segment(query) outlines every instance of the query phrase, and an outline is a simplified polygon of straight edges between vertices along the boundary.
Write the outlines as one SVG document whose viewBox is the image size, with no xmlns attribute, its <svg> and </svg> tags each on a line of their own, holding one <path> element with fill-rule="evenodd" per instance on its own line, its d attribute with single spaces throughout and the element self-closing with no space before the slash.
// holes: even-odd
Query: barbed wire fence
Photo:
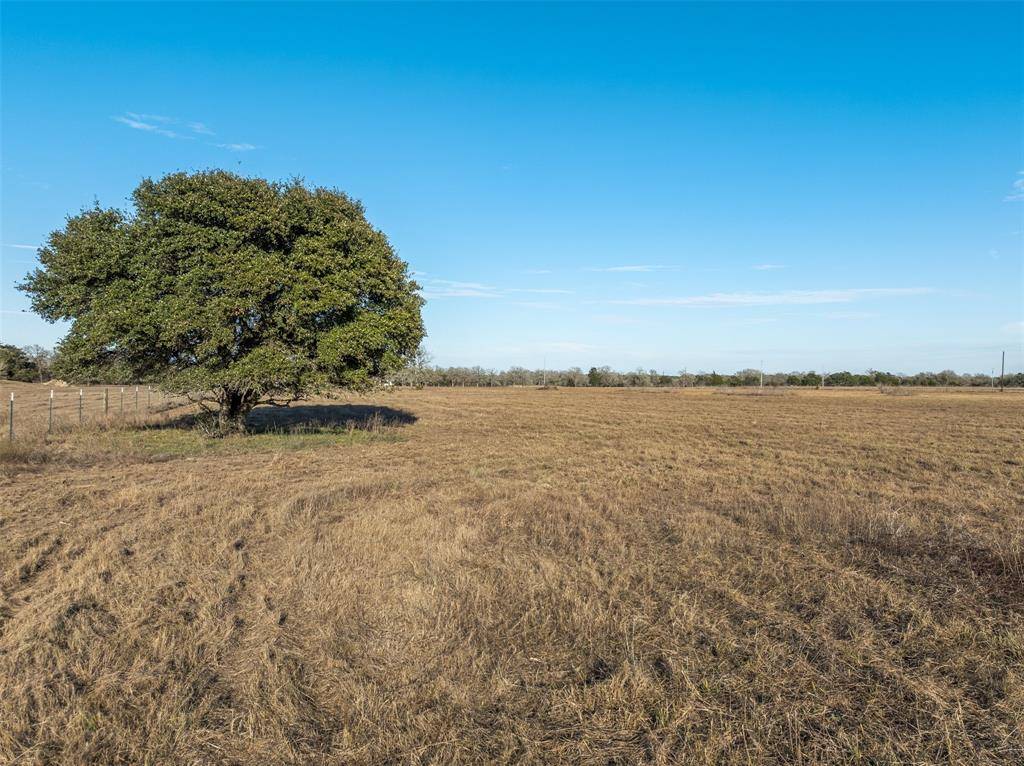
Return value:
<svg viewBox="0 0 1024 766">
<path fill-rule="evenodd" d="M 103 386 L 48 386 L 36 384 L 28 384 L 17 386 L 0 384 L 0 438 L 13 442 L 20 438 L 47 436 L 91 427 L 148 426 L 166 423 L 183 414 L 181 410 L 191 404 L 187 397 L 169 394 L 151 386 L 143 385 Z"/>
</svg>

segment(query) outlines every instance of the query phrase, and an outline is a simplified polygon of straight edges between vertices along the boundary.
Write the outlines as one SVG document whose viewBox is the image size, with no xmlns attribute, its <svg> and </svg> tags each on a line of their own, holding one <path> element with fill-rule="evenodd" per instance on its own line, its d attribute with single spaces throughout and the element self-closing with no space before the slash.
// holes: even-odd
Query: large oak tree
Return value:
<svg viewBox="0 0 1024 766">
<path fill-rule="evenodd" d="M 71 330 L 60 344 L 57 374 L 68 379 L 119 377 L 157 383 L 169 391 L 196 395 L 217 413 L 222 428 L 244 428 L 246 414 L 259 403 L 290 401 L 329 386 L 363 389 L 398 369 L 415 353 L 424 335 L 418 287 L 382 232 L 368 224 L 361 205 L 337 190 L 307 187 L 300 181 L 274 183 L 217 170 L 144 181 L 133 192 L 133 211 L 93 208 L 73 217 L 38 251 L 41 264 L 20 287 L 31 296 L 33 309 L 50 321 L 71 320 Z"/>
</svg>

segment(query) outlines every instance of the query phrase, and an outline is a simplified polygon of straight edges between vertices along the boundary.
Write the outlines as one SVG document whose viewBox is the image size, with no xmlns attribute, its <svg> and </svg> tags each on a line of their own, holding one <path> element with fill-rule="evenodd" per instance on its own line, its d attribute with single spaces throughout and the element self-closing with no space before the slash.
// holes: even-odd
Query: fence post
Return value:
<svg viewBox="0 0 1024 766">
<path fill-rule="evenodd" d="M 79 401 L 79 421 L 80 427 L 83 423 L 83 398 L 84 394 L 83 389 L 80 388 Z"/>
<path fill-rule="evenodd" d="M 135 388 L 135 403 L 134 401 L 135 416 L 136 420 L 138 419 L 139 397 L 139 389 L 137 385 Z"/>
<path fill-rule="evenodd" d="M 124 411 L 124 387 L 120 387 L 119 412 L 120 417 L 123 419 Z"/>
<path fill-rule="evenodd" d="M 103 394 L 103 399 L 104 417 L 106 418 L 108 414 L 109 404 L 108 389 L 104 387 Z"/>
<path fill-rule="evenodd" d="M 9 407 L 9 440 L 13 442 L 14 434 L 14 392 L 11 392 L 10 396 Z"/>
<path fill-rule="evenodd" d="M 48 412 L 48 429 L 47 433 L 52 435 L 53 421 L 53 412 L 54 394 L 54 390 L 50 389 Z"/>
<path fill-rule="evenodd" d="M 147 390 L 147 402 L 146 406 L 147 414 L 151 409 L 151 401 L 152 387 L 148 385 Z"/>
</svg>

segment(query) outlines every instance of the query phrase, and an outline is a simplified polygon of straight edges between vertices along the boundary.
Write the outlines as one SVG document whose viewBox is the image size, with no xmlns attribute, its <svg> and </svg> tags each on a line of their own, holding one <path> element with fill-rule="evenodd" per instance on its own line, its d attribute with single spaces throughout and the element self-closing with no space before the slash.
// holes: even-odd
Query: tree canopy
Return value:
<svg viewBox="0 0 1024 766">
<path fill-rule="evenodd" d="M 110 378 L 112 372 L 128 379 L 158 383 L 168 390 L 196 395 L 219 414 L 221 425 L 243 427 L 246 414 L 258 403 L 290 401 L 330 385 L 361 390 L 403 367 L 417 350 L 424 335 L 418 287 L 383 233 L 367 223 L 362 205 L 337 190 L 308 187 L 298 180 L 283 183 L 247 178 L 218 170 L 143 180 L 133 193 L 133 211 L 94 207 L 68 219 L 39 252 L 40 265 L 20 287 L 31 297 L 33 309 L 49 321 L 72 320 L 71 329 L 59 346 L 56 374 L 67 379 Z"/>
<path fill-rule="evenodd" d="M 0 379 L 27 382 L 36 381 L 37 369 L 30 358 L 23 349 L 12 345 L 0 344 Z"/>
</svg>

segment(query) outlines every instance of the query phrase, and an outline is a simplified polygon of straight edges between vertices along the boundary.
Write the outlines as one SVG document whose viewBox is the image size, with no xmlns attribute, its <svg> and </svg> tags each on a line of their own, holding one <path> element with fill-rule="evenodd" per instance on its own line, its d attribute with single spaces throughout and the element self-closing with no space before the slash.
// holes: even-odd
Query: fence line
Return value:
<svg viewBox="0 0 1024 766">
<path fill-rule="evenodd" d="M 50 435 L 59 430 L 63 431 L 95 424 L 128 423 L 140 425 L 153 421 L 154 416 L 163 416 L 190 403 L 186 397 L 167 394 L 150 386 L 130 386 L 119 386 L 66 388 L 52 387 L 48 392 L 35 387 L 10 391 L 6 406 L 0 410 L 0 430 L 9 442 L 31 433 Z M 116 404 L 111 402 L 112 394 L 117 397 Z"/>
</svg>

